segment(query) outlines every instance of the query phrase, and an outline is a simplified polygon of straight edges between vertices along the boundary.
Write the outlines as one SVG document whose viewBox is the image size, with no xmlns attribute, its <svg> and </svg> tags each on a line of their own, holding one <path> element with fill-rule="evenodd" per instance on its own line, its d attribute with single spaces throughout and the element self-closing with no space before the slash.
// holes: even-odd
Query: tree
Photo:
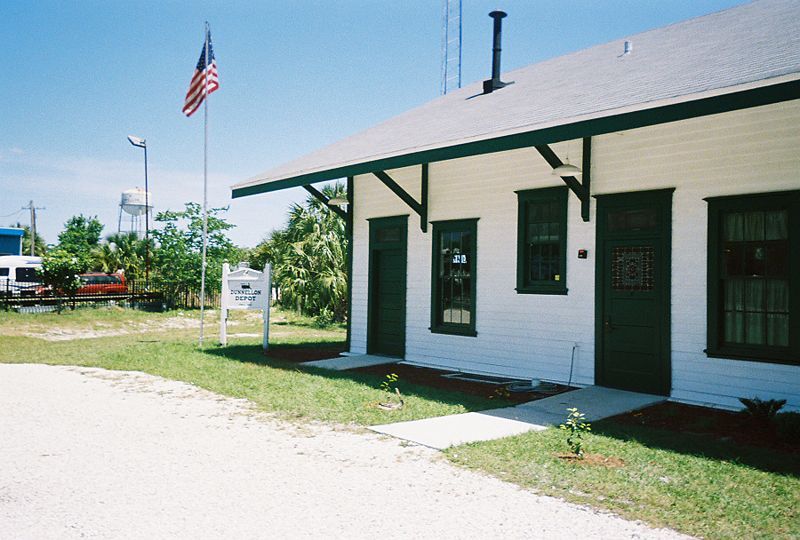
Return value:
<svg viewBox="0 0 800 540">
<path fill-rule="evenodd" d="M 164 280 L 181 283 L 194 291 L 199 291 L 201 282 L 202 236 L 203 225 L 202 210 L 198 203 L 188 202 L 183 211 L 167 211 L 158 213 L 155 220 L 165 225 L 161 228 L 151 232 L 156 242 L 153 252 L 153 260 L 159 276 Z M 222 263 L 226 260 L 234 264 L 239 261 L 240 251 L 227 236 L 227 231 L 234 227 L 218 215 L 228 210 L 226 207 L 209 209 L 208 217 L 207 274 L 207 288 L 219 289 L 221 283 Z"/>
<path fill-rule="evenodd" d="M 58 235 L 58 248 L 81 259 L 81 265 L 88 267 L 90 263 L 92 251 L 98 246 L 103 226 L 96 216 L 92 217 L 87 217 L 81 214 L 80 215 L 71 217 L 65 224 L 64 230 Z"/>
<path fill-rule="evenodd" d="M 22 241 L 22 255 L 29 255 L 30 253 L 31 240 L 30 235 L 30 227 L 27 225 L 23 225 L 18 222 L 11 227 L 22 228 L 24 231 Z M 47 247 L 45 241 L 41 235 L 37 231 L 34 247 L 34 256 L 41 256 L 45 254 L 47 250 Z"/>
<path fill-rule="evenodd" d="M 54 294 L 73 296 L 81 284 L 78 275 L 86 271 L 87 267 L 83 259 L 63 249 L 55 249 L 50 251 L 43 256 L 42 266 L 39 273 L 43 283 L 51 289 Z"/>
<path fill-rule="evenodd" d="M 280 292 L 280 301 L 282 305 L 325 320 L 344 321 L 347 313 L 347 284 L 346 261 L 347 242 L 344 222 L 317 198 L 311 196 L 302 204 L 293 204 L 289 211 L 288 222 L 284 229 L 275 231 L 254 250 L 253 264 L 259 268 L 268 260 L 273 264 L 274 281 Z M 329 198 L 346 196 L 344 184 L 337 183 L 332 186 L 325 186 L 322 191 Z"/>
<path fill-rule="evenodd" d="M 134 232 L 126 233 L 117 233 L 109 235 L 104 242 L 96 247 L 92 253 L 93 269 L 107 273 L 112 273 L 123 270 L 128 280 L 136 280 L 145 274 L 146 248 L 146 241 L 139 238 L 138 234 Z"/>
</svg>

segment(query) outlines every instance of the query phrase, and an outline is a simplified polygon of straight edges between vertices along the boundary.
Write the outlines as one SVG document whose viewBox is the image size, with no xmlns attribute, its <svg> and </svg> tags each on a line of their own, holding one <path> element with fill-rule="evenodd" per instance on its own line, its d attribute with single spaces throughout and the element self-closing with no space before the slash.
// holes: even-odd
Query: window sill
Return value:
<svg viewBox="0 0 800 540">
<path fill-rule="evenodd" d="M 431 333 L 437 334 L 454 335 L 468 337 L 476 337 L 478 333 L 474 330 L 469 328 L 443 327 L 439 327 L 431 327 L 430 329 Z"/>
<path fill-rule="evenodd" d="M 525 288 L 515 288 L 516 294 L 526 294 L 549 295 L 568 295 L 568 289 L 564 288 L 559 289 L 553 288 L 523 287 Z"/>
<path fill-rule="evenodd" d="M 768 353 L 760 354 L 753 352 L 734 351 L 728 352 L 724 350 L 705 350 L 707 358 L 711 358 L 740 361 L 747 361 L 765 363 L 789 365 L 800 365 L 800 361 L 797 356 L 789 352 L 782 354 L 770 354 Z"/>
</svg>

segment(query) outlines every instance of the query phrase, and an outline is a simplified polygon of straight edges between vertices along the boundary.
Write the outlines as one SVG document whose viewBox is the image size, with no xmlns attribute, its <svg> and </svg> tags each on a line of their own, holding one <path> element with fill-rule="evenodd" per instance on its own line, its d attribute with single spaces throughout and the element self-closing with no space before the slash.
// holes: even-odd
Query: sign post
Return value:
<svg viewBox="0 0 800 540">
<path fill-rule="evenodd" d="M 231 271 L 228 263 L 223 263 L 222 288 L 220 316 L 220 345 L 227 345 L 227 322 L 229 310 L 263 310 L 263 339 L 262 346 L 264 351 L 268 351 L 269 331 L 269 315 L 271 295 L 271 264 L 266 264 L 263 272 L 251 269 L 247 263 L 240 263 L 236 270 Z"/>
</svg>

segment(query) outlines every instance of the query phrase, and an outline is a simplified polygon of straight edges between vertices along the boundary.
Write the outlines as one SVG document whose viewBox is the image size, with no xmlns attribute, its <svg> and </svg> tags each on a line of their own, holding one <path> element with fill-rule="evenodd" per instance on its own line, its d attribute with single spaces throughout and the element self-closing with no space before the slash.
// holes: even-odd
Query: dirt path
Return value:
<svg viewBox="0 0 800 540">
<path fill-rule="evenodd" d="M 323 425 L 290 425 L 254 411 L 247 402 L 225 398 L 189 385 L 138 373 L 52 366 L 0 365 L 0 538 L 250 538 L 679 538 L 674 532 L 654 529 L 551 498 L 537 496 L 507 483 L 451 466 L 435 451 L 364 433 Z"/>
</svg>

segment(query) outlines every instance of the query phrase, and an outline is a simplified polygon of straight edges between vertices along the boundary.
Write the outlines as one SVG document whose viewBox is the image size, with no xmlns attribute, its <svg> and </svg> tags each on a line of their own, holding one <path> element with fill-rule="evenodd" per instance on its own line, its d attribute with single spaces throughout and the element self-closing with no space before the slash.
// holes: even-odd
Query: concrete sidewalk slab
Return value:
<svg viewBox="0 0 800 540">
<path fill-rule="evenodd" d="M 543 416 L 553 415 L 559 417 L 558 421 L 553 423 L 562 423 L 567 413 L 565 409 L 575 407 L 585 414 L 588 421 L 594 421 L 639 409 L 666 400 L 666 396 L 651 395 L 598 386 L 591 386 L 585 388 L 522 404 L 514 408 L 526 410 L 524 414 L 530 411 Z"/>
<path fill-rule="evenodd" d="M 305 362 L 301 363 L 300 365 L 338 371 L 378 365 L 398 363 L 403 359 L 398 358 L 374 355 L 354 355 L 350 356 L 345 356 L 329 359 Z"/>
<path fill-rule="evenodd" d="M 550 426 L 562 423 L 566 418 L 568 408 L 577 407 L 591 422 L 664 401 L 666 397 L 592 386 L 511 407 L 369 427 L 371 430 L 437 449 L 443 449 L 465 443 L 491 440 L 516 435 L 530 431 L 541 431 Z"/>
</svg>

